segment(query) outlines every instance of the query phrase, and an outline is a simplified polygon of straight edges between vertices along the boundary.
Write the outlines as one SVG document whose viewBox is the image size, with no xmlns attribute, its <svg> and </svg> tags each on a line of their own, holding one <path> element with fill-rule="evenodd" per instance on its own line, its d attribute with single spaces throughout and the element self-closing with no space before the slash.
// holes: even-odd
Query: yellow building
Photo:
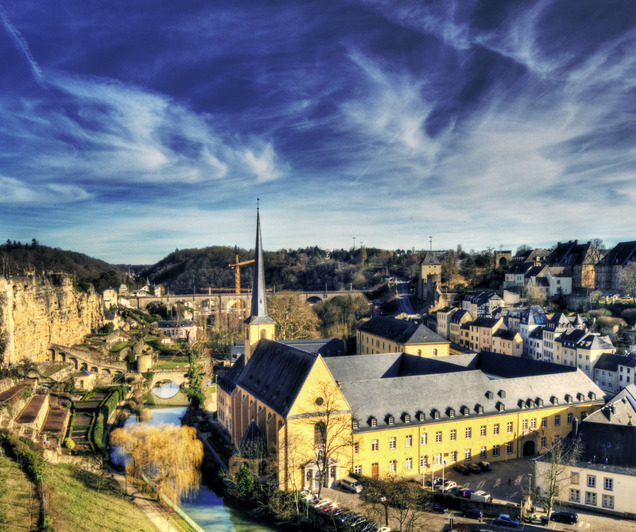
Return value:
<svg viewBox="0 0 636 532">
<path fill-rule="evenodd" d="M 357 354 L 396 353 L 407 353 L 423 357 L 449 356 L 449 348 L 450 342 L 423 325 L 408 321 L 385 317 L 374 317 L 360 325 L 357 330 Z"/>
<path fill-rule="evenodd" d="M 270 465 L 261 471 L 274 470 L 280 489 L 293 490 L 330 486 L 350 473 L 376 477 L 397 476 L 418 477 L 458 462 L 495 461 L 534 455 L 547 450 L 554 439 L 567 435 L 574 423 L 601 406 L 603 393 L 580 369 L 486 352 L 454 356 L 435 356 L 433 349 L 448 349 L 448 341 L 438 338 L 433 342 L 409 343 L 410 333 L 398 338 L 363 326 L 358 329 L 360 346 L 370 346 L 394 352 L 325 357 L 274 340 L 275 332 L 267 313 L 263 283 L 256 281 L 253 293 L 252 316 L 246 320 L 246 352 L 218 382 L 218 418 L 238 450 L 232 464 L 239 465 L 249 439 L 260 442 L 262 458 L 254 456 L 254 452 L 245 454 L 245 461 L 253 465 L 255 458 Z M 414 326 L 418 338 L 429 333 L 410 323 L 376 317 L 375 322 L 404 331 Z M 257 256 L 261 256 L 260 226 L 257 222 Z M 255 267 L 263 268 L 261 259 Z"/>
<path fill-rule="evenodd" d="M 555 362 L 573 367 L 577 367 L 583 371 L 592 379 L 594 379 L 594 368 L 601 355 L 605 353 L 616 353 L 616 349 L 613 345 L 610 338 L 596 333 L 591 333 L 585 329 L 573 329 L 563 333 L 555 339 Z"/>
<path fill-rule="evenodd" d="M 492 335 L 492 351 L 496 353 L 500 353 L 512 356 L 521 357 L 523 353 L 523 340 L 520 333 L 510 330 L 499 329 Z"/>
</svg>

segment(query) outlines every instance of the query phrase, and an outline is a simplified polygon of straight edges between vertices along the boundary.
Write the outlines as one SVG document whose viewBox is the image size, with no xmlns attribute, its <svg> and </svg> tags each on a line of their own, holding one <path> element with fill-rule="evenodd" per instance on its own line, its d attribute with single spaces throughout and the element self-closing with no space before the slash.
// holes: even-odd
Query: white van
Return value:
<svg viewBox="0 0 636 532">
<path fill-rule="evenodd" d="M 362 491 L 362 487 L 359 482 L 349 477 L 346 477 L 340 480 L 340 486 L 343 490 L 348 491 L 352 493 L 359 493 Z"/>
</svg>

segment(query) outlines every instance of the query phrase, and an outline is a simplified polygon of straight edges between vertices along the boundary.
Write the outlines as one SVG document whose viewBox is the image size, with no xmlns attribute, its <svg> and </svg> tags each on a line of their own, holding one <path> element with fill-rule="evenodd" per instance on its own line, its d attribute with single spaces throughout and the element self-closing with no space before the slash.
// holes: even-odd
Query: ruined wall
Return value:
<svg viewBox="0 0 636 532">
<path fill-rule="evenodd" d="M 101 299 L 94 291 L 84 292 L 77 291 L 73 285 L 71 276 L 66 274 L 48 274 L 44 276 L 29 275 L 22 277 L 0 278 L 0 365 L 14 364 L 26 358 L 34 362 L 41 362 L 47 360 L 47 349 L 50 342 L 70 346 L 80 342 L 94 328 L 101 327 L 104 321 Z"/>
</svg>

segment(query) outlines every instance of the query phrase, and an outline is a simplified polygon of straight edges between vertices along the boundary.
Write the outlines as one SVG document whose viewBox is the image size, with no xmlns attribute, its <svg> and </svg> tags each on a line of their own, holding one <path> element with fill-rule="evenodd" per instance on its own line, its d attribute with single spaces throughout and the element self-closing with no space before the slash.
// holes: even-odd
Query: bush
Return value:
<svg viewBox="0 0 636 532">
<path fill-rule="evenodd" d="M 64 442 L 65 447 L 69 449 L 69 450 L 73 450 L 75 447 L 76 446 L 75 443 L 71 437 L 70 436 L 66 438 Z"/>
</svg>

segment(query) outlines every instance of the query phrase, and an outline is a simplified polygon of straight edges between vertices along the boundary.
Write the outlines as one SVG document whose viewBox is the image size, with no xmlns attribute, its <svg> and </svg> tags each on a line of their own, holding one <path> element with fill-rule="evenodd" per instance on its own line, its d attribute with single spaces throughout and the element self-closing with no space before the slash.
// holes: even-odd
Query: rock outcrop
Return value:
<svg viewBox="0 0 636 532">
<path fill-rule="evenodd" d="M 49 343 L 55 343 L 69 346 L 82 342 L 85 335 L 90 333 L 91 329 L 101 327 L 104 319 L 101 298 L 92 289 L 87 292 L 76 291 L 71 275 L 58 273 L 41 276 L 29 275 L 20 277 L 0 278 L 0 366 L 19 362 L 25 358 L 35 363 L 47 361 Z"/>
</svg>

